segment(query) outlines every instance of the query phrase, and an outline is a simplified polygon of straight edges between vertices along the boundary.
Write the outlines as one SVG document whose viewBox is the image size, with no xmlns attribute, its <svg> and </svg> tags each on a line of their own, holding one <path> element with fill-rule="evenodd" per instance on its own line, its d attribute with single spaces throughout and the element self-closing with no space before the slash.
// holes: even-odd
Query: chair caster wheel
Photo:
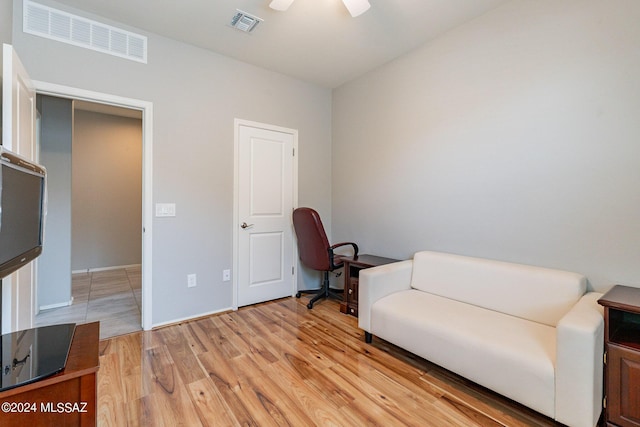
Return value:
<svg viewBox="0 0 640 427">
<path fill-rule="evenodd" d="M 296 298 L 300 298 L 302 294 L 300 293 L 302 292 L 297 292 L 295 296 Z"/>
<path fill-rule="evenodd" d="M 313 304 L 312 303 L 308 303 L 307 306 L 308 309 L 312 309 L 313 308 Z"/>
</svg>

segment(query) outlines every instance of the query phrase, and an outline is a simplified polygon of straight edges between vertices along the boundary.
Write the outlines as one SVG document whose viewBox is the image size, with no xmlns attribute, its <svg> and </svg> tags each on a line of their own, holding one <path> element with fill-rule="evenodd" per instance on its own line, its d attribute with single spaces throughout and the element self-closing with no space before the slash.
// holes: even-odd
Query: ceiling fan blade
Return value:
<svg viewBox="0 0 640 427">
<path fill-rule="evenodd" d="M 288 9 L 293 2 L 295 0 L 272 0 L 270 4 L 269 5 L 270 8 L 280 11 L 284 11 Z"/>
<path fill-rule="evenodd" d="M 352 17 L 356 17 L 367 11 L 370 7 L 369 0 L 343 0 L 344 5 L 345 5 Z"/>
</svg>

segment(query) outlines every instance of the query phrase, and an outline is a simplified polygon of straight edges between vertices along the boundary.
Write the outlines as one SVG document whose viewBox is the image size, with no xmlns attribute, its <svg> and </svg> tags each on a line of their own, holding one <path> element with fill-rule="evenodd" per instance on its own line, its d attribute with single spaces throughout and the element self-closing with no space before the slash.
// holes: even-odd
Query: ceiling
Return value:
<svg viewBox="0 0 640 427">
<path fill-rule="evenodd" d="M 56 0 L 60 3 L 138 28 L 184 42 L 328 88 L 335 88 L 419 46 L 443 33 L 496 7 L 509 0 L 370 0 L 371 8 L 359 17 L 352 18 L 340 0 L 296 0 L 287 12 L 279 12 L 268 8 L 269 0 Z M 228 26 L 237 8 L 264 19 L 251 34 L 245 33 Z M 149 45 L 149 56 L 153 51 L 153 46 Z"/>
</svg>

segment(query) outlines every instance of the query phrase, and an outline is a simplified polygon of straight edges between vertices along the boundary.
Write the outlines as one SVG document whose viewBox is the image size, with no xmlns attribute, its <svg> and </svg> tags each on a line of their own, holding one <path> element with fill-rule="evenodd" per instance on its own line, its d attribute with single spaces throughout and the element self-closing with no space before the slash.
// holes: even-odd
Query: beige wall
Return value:
<svg viewBox="0 0 640 427">
<path fill-rule="evenodd" d="M 75 109 L 74 117 L 74 132 L 72 154 L 72 271 L 141 264 L 142 218 L 142 124 L 141 120 Z"/>
<path fill-rule="evenodd" d="M 333 98 L 333 239 L 357 241 L 363 251 L 405 259 L 418 250 L 427 249 L 514 261 L 581 272 L 588 276 L 592 287 L 603 290 L 616 283 L 640 286 L 640 167 L 640 82 L 640 2 L 633 0 L 567 0 L 549 1 L 515 0 L 334 91 Z"/>
</svg>

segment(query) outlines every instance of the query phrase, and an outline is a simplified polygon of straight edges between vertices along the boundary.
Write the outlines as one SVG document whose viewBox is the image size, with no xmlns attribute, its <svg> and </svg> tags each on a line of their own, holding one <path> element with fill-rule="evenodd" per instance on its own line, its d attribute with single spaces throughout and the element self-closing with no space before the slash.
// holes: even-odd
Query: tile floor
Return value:
<svg viewBox="0 0 640 427">
<path fill-rule="evenodd" d="M 72 275 L 72 286 L 73 304 L 69 306 L 42 311 L 36 316 L 35 326 L 44 326 L 59 323 L 74 322 L 78 324 L 100 321 L 100 338 L 103 339 L 141 330 L 141 267 L 135 267 L 87 273 L 80 273 Z"/>
</svg>

